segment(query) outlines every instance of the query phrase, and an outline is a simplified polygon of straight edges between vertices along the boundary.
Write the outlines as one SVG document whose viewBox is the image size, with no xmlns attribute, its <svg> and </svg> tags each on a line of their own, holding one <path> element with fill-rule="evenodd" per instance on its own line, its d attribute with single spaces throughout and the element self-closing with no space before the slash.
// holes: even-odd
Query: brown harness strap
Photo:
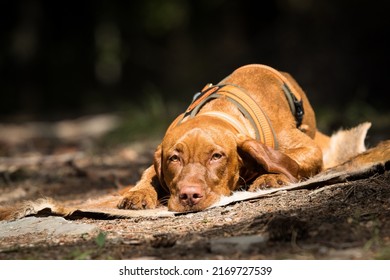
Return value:
<svg viewBox="0 0 390 280">
<path fill-rule="evenodd" d="M 268 146 L 275 148 L 278 146 L 275 133 L 268 118 L 264 112 L 254 100 L 246 93 L 240 88 L 236 86 L 230 85 L 226 85 L 216 92 L 222 96 L 225 96 L 232 102 L 236 105 L 246 118 L 250 121 L 252 125 L 255 129 L 256 139 Z"/>
<path fill-rule="evenodd" d="M 228 114 L 220 111 L 210 111 L 206 112 L 202 112 L 197 115 L 208 116 L 210 116 L 218 118 L 224 120 L 235 129 L 235 130 L 244 135 L 250 135 L 250 134 L 247 128 L 242 124 L 241 124 L 239 120 Z"/>
</svg>

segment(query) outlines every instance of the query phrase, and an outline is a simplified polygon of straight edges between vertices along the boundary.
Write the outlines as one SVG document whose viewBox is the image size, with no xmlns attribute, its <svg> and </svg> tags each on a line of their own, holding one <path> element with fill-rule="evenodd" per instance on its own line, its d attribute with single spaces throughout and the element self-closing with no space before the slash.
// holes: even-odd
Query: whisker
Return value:
<svg viewBox="0 0 390 280">
<path fill-rule="evenodd" d="M 166 205 L 170 197 L 168 194 L 167 196 L 165 196 L 159 199 L 160 204 Z"/>
</svg>

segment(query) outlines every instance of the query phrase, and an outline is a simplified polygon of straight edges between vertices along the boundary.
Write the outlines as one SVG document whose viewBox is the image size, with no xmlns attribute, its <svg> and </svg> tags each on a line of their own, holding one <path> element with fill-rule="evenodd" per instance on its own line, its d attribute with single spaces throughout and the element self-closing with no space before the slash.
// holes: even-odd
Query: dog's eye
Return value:
<svg viewBox="0 0 390 280">
<path fill-rule="evenodd" d="M 224 156 L 220 153 L 214 153 L 211 158 L 211 160 L 218 160 L 222 158 Z"/>
<path fill-rule="evenodd" d="M 174 162 L 176 162 L 180 160 L 179 156 L 177 155 L 171 155 L 173 156 L 169 157 L 169 161 Z"/>
</svg>

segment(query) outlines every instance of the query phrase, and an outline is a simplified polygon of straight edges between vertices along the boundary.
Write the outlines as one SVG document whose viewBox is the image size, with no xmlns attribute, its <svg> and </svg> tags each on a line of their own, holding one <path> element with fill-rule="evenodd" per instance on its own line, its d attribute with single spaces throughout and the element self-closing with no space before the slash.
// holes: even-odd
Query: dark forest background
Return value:
<svg viewBox="0 0 390 280">
<path fill-rule="evenodd" d="M 261 63 L 291 73 L 307 93 L 318 113 L 319 124 L 326 131 L 342 126 L 354 125 L 365 120 L 371 120 L 377 132 L 385 138 L 390 134 L 389 90 L 390 72 L 389 39 L 390 21 L 388 1 L 346 0 L 272 0 L 266 1 L 192 0 L 76 1 L 23 0 L 17 1 L 2 1 L 0 12 L 0 122 L 19 122 L 35 120 L 55 120 L 107 112 L 116 112 L 143 108 L 147 111 L 150 103 L 180 111 L 184 109 L 194 93 L 202 88 L 207 82 L 217 82 L 238 67 L 250 63 Z M 170 107 L 165 104 L 177 104 Z"/>
</svg>

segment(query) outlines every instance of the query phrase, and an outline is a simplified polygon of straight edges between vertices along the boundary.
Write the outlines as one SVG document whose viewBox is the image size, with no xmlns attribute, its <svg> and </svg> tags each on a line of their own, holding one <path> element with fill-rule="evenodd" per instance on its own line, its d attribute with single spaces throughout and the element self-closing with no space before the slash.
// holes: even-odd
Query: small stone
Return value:
<svg viewBox="0 0 390 280">
<path fill-rule="evenodd" d="M 93 234 L 98 232 L 100 230 L 95 226 L 93 225 L 76 223 L 69 221 L 61 217 L 47 217 L 43 218 L 33 217 L 27 217 L 22 219 L 13 221 L 6 221 L 0 222 L 0 238 L 22 236 L 20 235 L 29 234 L 44 233 L 48 235 L 54 236 L 59 235 L 74 235 Z"/>
</svg>

